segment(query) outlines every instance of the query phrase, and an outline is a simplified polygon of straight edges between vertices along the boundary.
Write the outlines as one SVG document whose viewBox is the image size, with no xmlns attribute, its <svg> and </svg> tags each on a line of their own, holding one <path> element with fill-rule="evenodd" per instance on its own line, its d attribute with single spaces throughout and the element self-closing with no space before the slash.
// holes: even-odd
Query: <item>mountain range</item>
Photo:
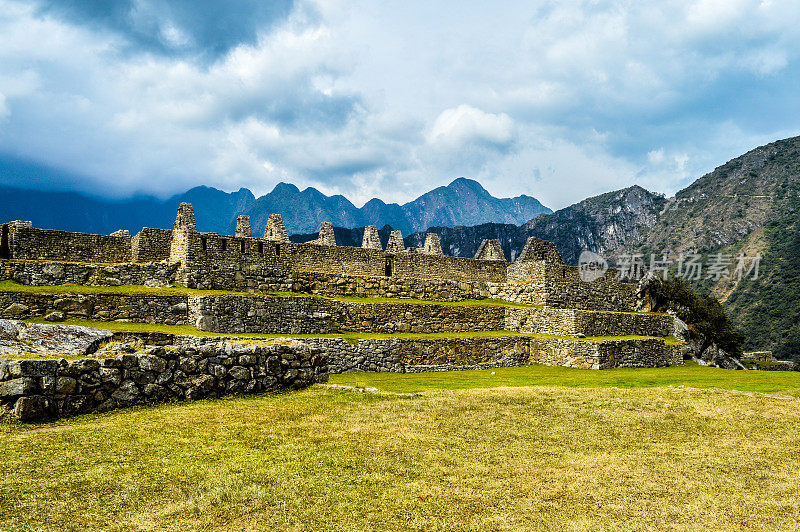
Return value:
<svg viewBox="0 0 800 532">
<path fill-rule="evenodd" d="M 378 199 L 372 199 L 359 209 L 342 195 L 327 196 L 312 187 L 302 191 L 292 184 L 280 183 L 266 195 L 256 198 L 250 190 L 243 188 L 230 194 L 210 187 L 200 186 L 166 200 L 145 196 L 117 201 L 91 197 L 69 192 L 48 192 L 1 187 L 0 220 L 25 219 L 39 227 L 98 233 L 109 233 L 119 229 L 128 229 L 133 235 L 143 227 L 171 228 L 178 204 L 185 201 L 193 204 L 199 231 L 234 234 L 237 215 L 250 215 L 254 236 L 263 234 L 269 214 L 280 213 L 290 234 L 301 234 L 317 231 L 322 221 L 329 221 L 338 227 L 355 228 L 370 225 L 381 227 L 388 224 L 406 234 L 433 226 L 473 225 L 485 222 L 522 223 L 541 213 L 553 212 L 534 198 L 524 195 L 513 198 L 495 198 L 476 181 L 460 177 L 446 186 L 438 187 L 403 205 L 385 203 Z"/>
</svg>

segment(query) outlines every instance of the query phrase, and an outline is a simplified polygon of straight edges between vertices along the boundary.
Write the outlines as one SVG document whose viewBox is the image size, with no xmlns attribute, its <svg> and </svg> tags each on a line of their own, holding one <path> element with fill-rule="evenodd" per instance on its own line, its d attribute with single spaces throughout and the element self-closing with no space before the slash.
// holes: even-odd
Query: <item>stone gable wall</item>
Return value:
<svg viewBox="0 0 800 532">
<path fill-rule="evenodd" d="M 172 239 L 172 230 L 149 228 L 144 228 L 131 239 L 132 252 L 132 261 L 136 263 L 155 262 L 168 260 L 170 256 L 170 250 Z"/>
<path fill-rule="evenodd" d="M 173 349 L 153 348 L 142 354 L 127 354 L 99 360 L 88 358 L 69 362 L 65 360 L 0 360 L 0 406 L 17 419 L 29 421 L 94 412 L 104 412 L 141 403 L 151 403 L 178 400 L 191 400 L 235 394 L 303 388 L 313 383 L 327 381 L 327 359 L 319 350 L 295 340 L 266 346 L 220 345 L 179 346 Z"/>
</svg>

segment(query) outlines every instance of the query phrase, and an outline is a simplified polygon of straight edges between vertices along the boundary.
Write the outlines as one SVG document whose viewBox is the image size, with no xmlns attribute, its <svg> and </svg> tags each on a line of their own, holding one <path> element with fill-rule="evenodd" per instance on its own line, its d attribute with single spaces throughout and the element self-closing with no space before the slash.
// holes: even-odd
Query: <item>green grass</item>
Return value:
<svg viewBox="0 0 800 532">
<path fill-rule="evenodd" d="M 735 371 L 706 367 L 691 362 L 666 368 L 621 368 L 601 370 L 588 370 L 538 365 L 510 368 L 498 368 L 489 370 L 395 374 L 385 373 L 351 373 L 331 375 L 330 383 L 362 387 L 374 387 L 388 392 L 411 393 L 428 391 L 504 387 L 536 386 L 640 388 L 682 385 L 697 388 L 716 388 L 754 392 L 775 393 L 784 393 L 800 397 L 800 372 Z"/>
<path fill-rule="evenodd" d="M 316 387 L 301 392 L 233 398 L 137 408 L 37 425 L 0 425 L 0 530 L 449 530 L 786 530 L 800 522 L 800 452 L 800 400 L 714 391 L 663 387 L 576 387 L 569 380 L 554 386 L 429 391 L 421 396 L 362 394 Z M 436 376 L 458 378 L 467 371 Z M 729 372 L 753 378 L 755 372 Z M 685 385 L 697 382 L 687 373 Z M 409 376 L 386 375 L 401 381 Z"/>
</svg>

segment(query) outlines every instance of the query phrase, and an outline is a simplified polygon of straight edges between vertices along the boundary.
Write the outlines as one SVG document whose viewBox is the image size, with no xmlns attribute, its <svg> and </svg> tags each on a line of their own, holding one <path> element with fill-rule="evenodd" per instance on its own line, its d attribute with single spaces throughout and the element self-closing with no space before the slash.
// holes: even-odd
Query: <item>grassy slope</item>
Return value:
<svg viewBox="0 0 800 532">
<path fill-rule="evenodd" d="M 0 425 L 0 529 L 215 530 L 513 530 L 562 529 L 581 530 L 674 528 L 684 530 L 783 529 L 800 519 L 798 491 L 800 400 L 666 387 L 627 389 L 543 386 L 429 392 L 420 396 L 359 394 L 317 387 L 301 392 L 138 408 L 40 426 Z"/>
</svg>

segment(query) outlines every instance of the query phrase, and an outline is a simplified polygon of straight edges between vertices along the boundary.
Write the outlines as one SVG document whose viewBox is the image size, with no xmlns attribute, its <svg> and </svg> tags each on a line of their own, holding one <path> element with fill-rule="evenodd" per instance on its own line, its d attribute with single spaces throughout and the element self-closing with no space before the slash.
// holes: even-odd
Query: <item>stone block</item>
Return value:
<svg viewBox="0 0 800 532">
<path fill-rule="evenodd" d="M 45 396 L 34 396 L 20 397 L 16 403 L 13 412 L 16 417 L 22 421 L 33 421 L 45 418 L 51 414 L 50 409 L 50 402 Z"/>
<path fill-rule="evenodd" d="M 15 379 L 10 380 L 0 383 L 0 397 L 6 398 L 10 398 L 33 394 L 39 392 L 39 387 L 36 379 L 29 377 L 20 377 Z"/>
</svg>

